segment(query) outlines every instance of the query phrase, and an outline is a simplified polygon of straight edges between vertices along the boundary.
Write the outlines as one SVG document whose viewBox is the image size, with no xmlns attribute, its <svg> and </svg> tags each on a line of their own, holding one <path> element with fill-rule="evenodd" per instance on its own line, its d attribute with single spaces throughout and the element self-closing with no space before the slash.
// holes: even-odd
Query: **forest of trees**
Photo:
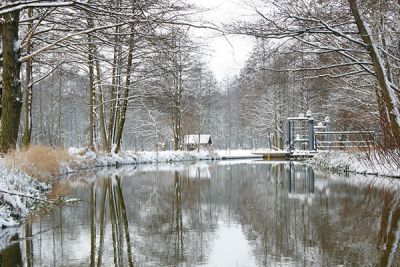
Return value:
<svg viewBox="0 0 400 267">
<path fill-rule="evenodd" d="M 376 141 L 385 148 L 400 147 L 399 67 L 400 63 L 400 0 L 322 0 L 300 1 L 289 0 L 255 1 L 253 8 L 256 14 L 253 21 L 237 21 L 217 29 L 196 21 L 193 14 L 202 11 L 182 0 L 64 0 L 56 1 L 34 0 L 5 0 L 0 5 L 0 35 L 1 107 L 0 150 L 4 152 L 18 145 L 27 148 L 32 142 L 54 146 L 86 146 L 91 149 L 117 152 L 122 149 L 180 149 L 185 134 L 211 133 L 215 147 L 221 148 L 284 147 L 286 118 L 310 110 L 318 121 L 330 116 L 334 128 L 347 130 L 366 129 L 376 131 Z M 207 28 L 227 34 L 254 36 L 255 42 L 253 51 L 239 74 L 219 83 L 205 61 L 206 50 L 203 43 L 195 42 L 191 36 L 191 28 Z"/>
</svg>

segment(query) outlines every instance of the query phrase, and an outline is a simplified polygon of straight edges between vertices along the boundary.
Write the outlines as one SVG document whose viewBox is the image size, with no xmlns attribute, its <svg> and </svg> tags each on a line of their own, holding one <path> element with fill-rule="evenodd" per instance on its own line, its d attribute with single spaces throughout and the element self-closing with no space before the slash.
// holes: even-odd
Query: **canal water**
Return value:
<svg viewBox="0 0 400 267">
<path fill-rule="evenodd" d="M 319 171 L 306 164 L 283 162 L 241 161 L 228 161 L 179 165 L 148 165 L 104 170 L 69 178 L 58 190 L 82 200 L 77 204 L 58 208 L 45 215 L 31 218 L 11 236 L 11 245 L 0 252 L 0 266 L 222 266 L 400 266 L 400 180 L 380 178 L 357 175 L 343 176 Z"/>
</svg>

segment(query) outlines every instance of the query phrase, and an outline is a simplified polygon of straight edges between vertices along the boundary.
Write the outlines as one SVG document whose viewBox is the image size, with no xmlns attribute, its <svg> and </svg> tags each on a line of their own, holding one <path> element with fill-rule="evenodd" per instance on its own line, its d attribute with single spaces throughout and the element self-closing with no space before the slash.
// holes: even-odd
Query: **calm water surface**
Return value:
<svg viewBox="0 0 400 267">
<path fill-rule="evenodd" d="M 314 170 L 309 165 L 293 163 L 245 162 L 234 161 L 205 164 L 144 166 L 100 171 L 96 174 L 70 178 L 65 184 L 63 190 L 69 190 L 73 196 L 82 200 L 79 204 L 60 208 L 45 216 L 31 219 L 12 236 L 12 245 L 0 252 L 0 266 L 223 266 L 231 267 L 238 266 L 400 266 L 400 180 L 360 176 L 348 176 L 332 175 Z"/>
</svg>

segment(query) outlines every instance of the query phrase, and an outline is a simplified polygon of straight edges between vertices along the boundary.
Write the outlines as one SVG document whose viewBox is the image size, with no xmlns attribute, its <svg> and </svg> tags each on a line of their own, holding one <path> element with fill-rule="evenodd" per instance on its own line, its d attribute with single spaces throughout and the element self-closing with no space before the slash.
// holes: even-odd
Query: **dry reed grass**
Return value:
<svg viewBox="0 0 400 267">
<path fill-rule="evenodd" d="M 50 180 L 51 178 L 61 174 L 61 167 L 63 163 L 68 163 L 72 158 L 64 148 L 58 148 L 54 149 L 50 147 L 42 145 L 31 145 L 28 149 L 18 150 L 13 150 L 8 153 L 5 158 L 7 166 L 13 169 L 17 169 L 27 174 L 40 180 Z"/>
<path fill-rule="evenodd" d="M 70 194 L 71 190 L 71 189 L 70 185 L 66 183 L 62 183 L 57 182 L 52 185 L 52 191 L 48 194 L 48 198 L 53 200 L 56 199 L 61 196 L 67 196 Z"/>
</svg>

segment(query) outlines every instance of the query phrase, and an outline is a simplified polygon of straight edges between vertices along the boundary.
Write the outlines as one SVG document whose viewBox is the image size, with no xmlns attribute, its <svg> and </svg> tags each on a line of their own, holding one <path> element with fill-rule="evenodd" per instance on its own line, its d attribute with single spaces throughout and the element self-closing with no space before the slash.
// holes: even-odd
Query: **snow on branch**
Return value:
<svg viewBox="0 0 400 267">
<path fill-rule="evenodd" d="M 51 202 L 45 199 L 40 198 L 33 196 L 25 194 L 20 193 L 7 190 L 3 189 L 0 189 L 0 193 L 5 193 L 10 195 L 14 195 L 22 197 L 29 198 L 43 202 L 49 202 L 49 203 Z"/>
<path fill-rule="evenodd" d="M 32 0 L 30 1 L 14 1 L 16 2 L 2 4 L 0 7 L 0 16 L 3 15 L 14 12 L 29 8 L 36 8 L 57 7 L 62 7 L 71 6 L 77 3 L 76 1 L 50 1 L 36 0 Z"/>
<path fill-rule="evenodd" d="M 309 76 L 304 78 L 307 79 L 311 79 L 324 78 L 328 78 L 335 79 L 347 77 L 356 75 L 360 75 L 364 73 L 366 73 L 362 70 L 355 70 L 355 71 L 343 73 L 337 74 L 321 74 L 314 76 Z"/>
<path fill-rule="evenodd" d="M 29 83 L 27 87 L 30 87 L 39 82 L 43 80 L 49 76 L 66 62 L 64 61 L 61 62 L 54 67 L 53 67 L 51 71 L 48 72 L 48 73 L 41 77 L 35 80 L 30 83 Z"/>
<path fill-rule="evenodd" d="M 77 32 L 69 34 L 45 46 L 41 48 L 30 54 L 20 58 L 20 61 L 23 62 L 35 56 L 52 48 L 62 42 L 70 39 L 76 36 L 88 34 L 96 31 L 115 27 L 120 26 L 126 25 L 130 23 L 132 23 L 132 21 L 127 21 L 119 23 L 103 26 L 95 27 L 90 29 Z"/>
<path fill-rule="evenodd" d="M 270 68 L 262 67 L 261 69 L 278 72 L 282 72 L 291 71 L 295 72 L 300 71 L 315 71 L 329 69 L 333 68 L 349 66 L 358 65 L 372 65 L 372 63 L 370 62 L 344 62 L 346 63 L 335 64 L 317 67 L 311 67 L 305 68 L 307 67 L 295 68 L 291 68 L 293 69 L 287 68 L 282 70 Z"/>
</svg>

